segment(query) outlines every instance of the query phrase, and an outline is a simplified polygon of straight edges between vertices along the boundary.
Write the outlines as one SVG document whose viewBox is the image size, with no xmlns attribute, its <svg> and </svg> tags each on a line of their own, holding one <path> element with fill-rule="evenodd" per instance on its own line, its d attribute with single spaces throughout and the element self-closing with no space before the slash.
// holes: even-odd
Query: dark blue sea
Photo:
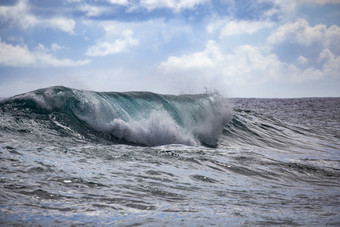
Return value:
<svg viewBox="0 0 340 227">
<path fill-rule="evenodd" d="M 340 226 L 340 98 L 256 99 L 228 99 L 217 94 L 165 95 L 147 92 L 99 92 L 79 90 L 63 87 L 50 87 L 0 100 L 0 226 L 233 226 L 329 226 Z"/>
</svg>

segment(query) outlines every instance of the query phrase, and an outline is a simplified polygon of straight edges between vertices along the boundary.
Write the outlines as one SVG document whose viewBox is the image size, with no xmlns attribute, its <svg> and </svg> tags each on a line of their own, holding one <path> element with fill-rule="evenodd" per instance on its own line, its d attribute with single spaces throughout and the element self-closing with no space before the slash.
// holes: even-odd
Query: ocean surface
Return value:
<svg viewBox="0 0 340 227">
<path fill-rule="evenodd" d="M 340 98 L 260 99 L 228 99 L 215 94 L 183 95 L 176 96 L 142 92 L 97 92 L 72 89 L 64 87 L 50 87 L 0 100 L 0 226 L 104 226 L 241 226 L 248 225 L 311 226 L 340 225 Z"/>
</svg>

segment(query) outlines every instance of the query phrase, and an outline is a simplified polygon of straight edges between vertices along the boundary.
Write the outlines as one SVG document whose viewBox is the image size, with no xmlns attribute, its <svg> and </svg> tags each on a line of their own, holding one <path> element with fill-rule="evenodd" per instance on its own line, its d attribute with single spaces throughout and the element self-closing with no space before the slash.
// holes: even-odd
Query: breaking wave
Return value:
<svg viewBox="0 0 340 227">
<path fill-rule="evenodd" d="M 50 87 L 15 96 L 1 101 L 0 106 L 4 114 L 10 114 L 17 117 L 10 122 L 6 122 L 11 131 L 21 128 L 21 132 L 40 131 L 41 138 L 52 139 L 47 135 L 62 134 L 66 137 L 71 137 L 117 143 L 122 143 L 146 146 L 154 146 L 168 144 L 200 145 L 215 147 L 224 127 L 231 118 L 231 112 L 226 100 L 216 94 L 178 95 L 164 95 L 148 92 L 99 92 L 80 90 L 63 87 Z M 5 122 L 2 126 L 6 128 Z"/>
</svg>

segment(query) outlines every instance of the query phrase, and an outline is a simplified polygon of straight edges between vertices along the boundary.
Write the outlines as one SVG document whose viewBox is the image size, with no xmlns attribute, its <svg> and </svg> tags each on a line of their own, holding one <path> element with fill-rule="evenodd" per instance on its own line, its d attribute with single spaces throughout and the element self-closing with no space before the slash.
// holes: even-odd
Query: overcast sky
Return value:
<svg viewBox="0 0 340 227">
<path fill-rule="evenodd" d="M 44 87 L 59 85 L 76 88 L 99 91 L 147 91 L 176 94 L 187 93 L 199 93 L 216 90 L 225 97 L 291 97 L 340 96 L 340 0 L 173 0 L 0 0 L 0 97 L 6 97 Z"/>
</svg>

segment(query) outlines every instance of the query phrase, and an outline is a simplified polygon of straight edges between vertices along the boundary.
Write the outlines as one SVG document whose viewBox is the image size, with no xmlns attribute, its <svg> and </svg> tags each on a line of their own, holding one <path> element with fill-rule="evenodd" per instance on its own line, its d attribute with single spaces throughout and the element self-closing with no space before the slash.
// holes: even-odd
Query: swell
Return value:
<svg viewBox="0 0 340 227">
<path fill-rule="evenodd" d="M 51 87 L 26 93 L 0 101 L 1 114 L 4 116 L 2 120 L 2 134 L 6 131 L 16 134 L 35 134 L 37 140 L 40 135 L 41 140 L 58 140 L 58 135 L 71 140 L 93 141 L 111 143 L 123 143 L 150 146 L 169 144 L 201 145 L 216 147 L 220 135 L 225 124 L 229 121 L 230 115 L 229 107 L 223 98 L 217 95 L 208 94 L 175 96 L 171 95 L 163 95 L 147 92 L 128 92 L 124 93 L 114 92 L 97 92 L 80 90 L 63 87 Z"/>
<path fill-rule="evenodd" d="M 291 119 L 287 119 L 283 120 L 278 118 L 255 111 L 241 108 L 235 108 L 233 116 L 229 123 L 223 128 L 223 132 L 220 140 L 220 144 L 228 147 L 236 146 L 265 148 L 274 149 L 282 151 L 290 151 L 295 153 L 302 150 L 317 151 L 332 151 L 337 152 L 340 144 L 334 133 L 336 129 L 332 128 L 326 128 L 321 126 L 308 126 L 302 122 L 298 123 L 290 123 Z M 309 121 L 315 121 L 319 119 L 313 119 L 313 116 L 309 116 Z M 296 121 L 296 117 L 292 120 Z"/>
</svg>

